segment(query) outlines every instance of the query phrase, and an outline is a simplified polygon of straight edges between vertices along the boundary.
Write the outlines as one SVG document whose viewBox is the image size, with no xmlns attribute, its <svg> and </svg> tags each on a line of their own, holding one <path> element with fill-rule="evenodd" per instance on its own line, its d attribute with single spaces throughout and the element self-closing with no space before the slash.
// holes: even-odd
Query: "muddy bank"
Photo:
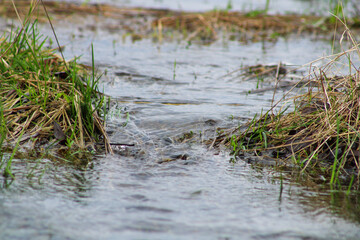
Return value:
<svg viewBox="0 0 360 240">
<path fill-rule="evenodd" d="M 184 12 L 161 9 L 122 8 L 107 4 L 79 4 L 64 2 L 54 2 L 44 1 L 44 6 L 41 5 L 33 6 L 32 17 L 44 22 L 48 21 L 46 14 L 45 9 L 54 21 L 70 21 L 81 22 L 85 19 L 89 20 L 89 16 L 91 16 L 91 21 L 86 23 L 85 27 L 92 28 L 98 26 L 111 32 L 117 32 L 125 34 L 131 34 L 134 41 L 144 38 L 152 38 L 157 41 L 161 41 L 164 39 L 182 39 L 186 41 L 196 40 L 204 42 L 212 42 L 225 36 L 229 39 L 243 42 L 264 40 L 273 41 L 279 37 L 291 33 L 302 34 L 300 33 L 326 34 L 330 33 L 336 28 L 341 31 L 343 27 L 336 23 L 335 17 L 327 17 L 298 15 L 294 14 L 290 15 L 268 15 L 265 11 L 241 12 L 222 10 L 217 10 L 206 12 Z M 17 18 L 17 14 L 11 2 L 12 1 L 4 1 L 0 3 L 0 13 L 3 17 L 12 18 Z M 30 1 L 15 1 L 16 8 L 22 18 L 28 14 L 30 7 Z M 355 18 L 347 19 L 348 26 L 354 30 L 359 27 L 359 20 Z"/>
</svg>

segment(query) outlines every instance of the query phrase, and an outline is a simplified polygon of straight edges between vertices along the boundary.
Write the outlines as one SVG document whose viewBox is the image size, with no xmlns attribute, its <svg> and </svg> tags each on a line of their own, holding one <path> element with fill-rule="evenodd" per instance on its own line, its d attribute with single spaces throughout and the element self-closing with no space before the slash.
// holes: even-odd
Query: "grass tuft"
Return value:
<svg viewBox="0 0 360 240">
<path fill-rule="evenodd" d="M 249 154 L 266 161 L 270 159 L 282 164 L 299 166 L 301 170 L 327 180 L 332 185 L 340 186 L 346 184 L 353 187 L 359 186 L 360 166 L 360 56 L 359 46 L 350 30 L 346 28 L 341 41 L 348 40 L 351 45 L 350 49 L 323 59 L 328 61 L 320 67 L 312 68 L 316 62 L 311 62 L 309 73 L 298 84 L 302 89 L 303 93 L 291 98 L 282 98 L 275 106 L 279 105 L 288 106 L 290 100 L 295 108 L 292 112 L 281 110 L 274 114 L 274 107 L 254 119 L 246 125 L 232 131 L 227 138 L 223 135 L 219 137 L 232 149 L 234 157 L 244 154 Z M 240 132 L 234 136 L 236 131 Z"/>
<path fill-rule="evenodd" d="M 77 63 L 77 59 L 67 62 L 55 53 L 56 49 L 48 49 L 44 47 L 46 39 L 41 36 L 37 29 L 37 20 L 30 24 L 27 18 L 21 28 L 11 31 L 0 38 L 0 128 L 1 133 L 0 148 L 7 144 L 16 148 L 18 144 L 26 143 L 34 148 L 59 146 L 59 148 L 66 149 L 72 152 L 88 150 L 95 150 L 95 143 L 100 141 L 104 142 L 106 152 L 112 152 L 104 127 L 104 122 L 101 118 L 105 116 L 105 96 L 99 92 L 98 85 L 101 76 L 97 76 L 94 65 L 90 68 Z"/>
</svg>

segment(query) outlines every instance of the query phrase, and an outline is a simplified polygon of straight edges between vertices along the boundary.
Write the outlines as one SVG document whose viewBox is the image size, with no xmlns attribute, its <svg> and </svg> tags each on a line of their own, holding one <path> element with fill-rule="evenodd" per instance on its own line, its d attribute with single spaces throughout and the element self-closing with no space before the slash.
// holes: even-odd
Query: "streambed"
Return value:
<svg viewBox="0 0 360 240">
<path fill-rule="evenodd" d="M 216 134 L 220 128 L 228 128 L 244 123 L 256 114 L 272 105 L 273 90 L 251 93 L 259 84 L 256 80 L 245 81 L 235 74 L 226 75 L 246 65 L 286 63 L 295 67 L 331 53 L 331 44 L 327 41 L 316 39 L 311 36 L 300 38 L 294 35 L 271 42 L 240 43 L 221 39 L 210 45 L 190 44 L 176 41 L 154 42 L 150 39 L 132 42 L 130 37 L 123 38 L 121 34 L 96 28 L 83 28 L 81 24 L 66 22 L 55 25 L 61 44 L 66 46 L 64 54 L 67 59 L 82 55 L 81 62 L 91 64 L 90 45 L 94 45 L 95 62 L 99 69 L 106 72 L 103 81 L 104 92 L 112 97 L 111 110 L 106 122 L 111 141 L 133 145 L 116 147 L 114 155 L 97 156 L 89 166 L 76 168 L 71 165 L 58 165 L 46 159 L 36 160 L 18 159 L 12 164 L 17 179 L 7 188 L 5 180 L 0 191 L 0 239 L 360 239 L 360 229 L 358 213 L 359 205 L 353 196 L 346 198 L 340 193 L 326 190 L 323 186 L 295 180 L 283 172 L 283 190 L 281 191 L 280 173 L 272 169 L 253 166 L 243 161 L 229 163 L 229 153 L 225 150 L 209 150 L 201 141 Z M 197 141 L 178 142 L 177 139 L 190 131 L 197 135 Z M 50 28 L 42 24 L 40 32 L 51 37 Z M 260 87 L 270 84 L 260 82 Z M 278 90 L 277 99 L 283 95 Z M 26 177 L 31 170 L 33 177 Z M 8 20 L 1 19 L 3 25 Z"/>
</svg>

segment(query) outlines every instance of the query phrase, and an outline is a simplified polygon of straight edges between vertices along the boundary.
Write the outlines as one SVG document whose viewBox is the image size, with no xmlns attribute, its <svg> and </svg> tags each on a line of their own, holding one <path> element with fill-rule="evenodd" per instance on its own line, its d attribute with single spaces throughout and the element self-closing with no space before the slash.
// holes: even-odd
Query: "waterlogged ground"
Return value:
<svg viewBox="0 0 360 240">
<path fill-rule="evenodd" d="M 55 164 L 47 159 L 33 159 L 25 154 L 23 161 L 18 159 L 12 164 L 16 179 L 12 184 L 1 177 L 2 185 L 0 192 L 0 239 L 360 239 L 359 206 L 355 194 L 347 197 L 342 193 L 328 190 L 320 184 L 316 184 L 294 173 L 286 172 L 281 173 L 269 168 L 254 167 L 243 160 L 230 164 L 228 151 L 210 150 L 200 143 L 220 131 L 222 127 L 232 127 L 245 122 L 255 114 L 271 106 L 273 91 L 253 91 L 273 86 L 272 83 L 250 80 L 231 72 L 247 65 L 288 63 L 295 67 L 332 52 L 330 41 L 317 39 L 312 36 L 300 37 L 295 35 L 272 42 L 243 43 L 221 40 L 209 45 L 176 41 L 159 43 L 150 39 L 132 42 L 130 37 L 123 37 L 120 30 L 111 32 L 95 27 L 86 27 L 86 23 L 63 23 L 55 25 L 61 45 L 65 45 L 65 55 L 67 59 L 82 55 L 81 62 L 89 65 L 91 61 L 90 47 L 93 42 L 96 64 L 105 74 L 103 80 L 103 91 L 112 97 L 111 111 L 106 120 L 111 142 L 129 144 L 115 147 L 115 155 L 98 156 L 87 166 L 74 167 L 70 164 Z M 179 138 L 190 132 L 196 135 L 195 141 L 178 142 Z M 45 35 L 52 36 L 48 26 L 42 26 L 41 30 Z M 1 19 L 3 29 L 9 21 Z M 275 100 L 284 94 L 279 90 Z"/>
<path fill-rule="evenodd" d="M 237 11 L 244 11 L 263 10 L 265 9 L 267 0 L 255 0 L 251 1 L 245 0 L 195 0 L 197 1 L 189 0 L 88 0 L 87 3 L 106 3 L 123 7 L 137 7 L 156 8 L 177 10 L 184 11 L 208 11 L 216 9 L 229 9 Z M 269 14 L 280 13 L 282 14 L 287 13 L 310 14 L 323 15 L 329 15 L 329 10 L 335 2 L 327 0 L 269 0 Z M 350 12 L 354 11 L 354 6 L 350 4 L 356 2 L 350 0 L 348 5 L 344 7 Z M 84 3 L 84 0 L 65 0 L 68 2 Z"/>
</svg>

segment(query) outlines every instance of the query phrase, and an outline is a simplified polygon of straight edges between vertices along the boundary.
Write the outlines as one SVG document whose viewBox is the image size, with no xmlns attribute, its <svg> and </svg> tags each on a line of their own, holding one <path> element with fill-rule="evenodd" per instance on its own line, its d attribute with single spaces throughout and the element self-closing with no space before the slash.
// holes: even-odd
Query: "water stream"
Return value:
<svg viewBox="0 0 360 240">
<path fill-rule="evenodd" d="M 112 97 L 112 108 L 107 120 L 107 128 L 112 142 L 131 143 L 135 146 L 117 147 L 114 155 L 99 155 L 87 168 L 76 168 L 71 165 L 54 164 L 49 159 L 16 159 L 13 165 L 16 180 L 7 188 L 5 180 L 0 191 L 0 239 L 360 239 L 359 204 L 339 193 L 327 190 L 321 185 L 316 186 L 293 180 L 290 174 L 278 172 L 270 168 L 253 166 L 245 161 L 229 164 L 229 152 L 225 150 L 210 150 L 200 141 L 215 134 L 219 127 L 233 127 L 243 123 L 271 105 L 273 91 L 250 93 L 259 84 L 256 80 L 244 81 L 240 76 L 227 74 L 245 65 L 286 63 L 298 66 L 331 52 L 331 44 L 327 41 L 316 39 L 311 36 L 299 38 L 295 35 L 272 42 L 243 43 L 221 40 L 210 45 L 192 44 L 174 41 L 160 44 L 147 39 L 134 42 L 116 33 L 97 28 L 89 30 L 72 23 L 62 23 L 55 26 L 67 59 L 82 55 L 81 62 L 91 64 L 90 46 L 93 42 L 96 64 L 101 71 L 106 71 L 102 84 L 105 93 Z M 198 141 L 176 142 L 178 138 L 191 131 L 198 136 Z M 41 32 L 51 37 L 50 28 L 43 24 Z M 148 1 L 149 7 L 158 7 L 158 1 Z M 144 1 L 130 1 L 123 4 L 140 4 Z M 174 2 L 163 0 L 166 7 Z M 183 1 L 182 9 L 191 4 Z M 309 4 L 293 0 L 294 4 Z M 277 100 L 284 92 L 278 91 Z M 205 1 L 197 1 L 200 7 Z M 26 176 L 32 170 L 33 177 Z M 280 174 L 284 178 L 281 185 Z M 207 1 L 212 4 L 217 1 Z"/>
</svg>

